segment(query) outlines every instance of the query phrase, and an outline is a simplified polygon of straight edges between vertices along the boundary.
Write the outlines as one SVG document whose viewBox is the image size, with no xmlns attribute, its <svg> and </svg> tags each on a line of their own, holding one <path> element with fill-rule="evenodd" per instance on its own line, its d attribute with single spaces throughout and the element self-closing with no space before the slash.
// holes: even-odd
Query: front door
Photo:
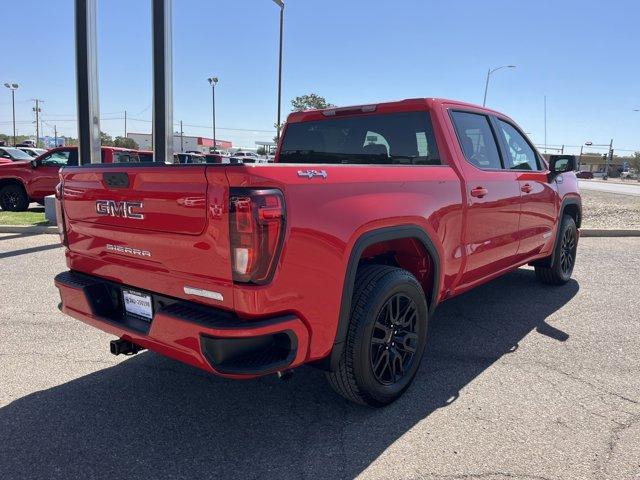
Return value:
<svg viewBox="0 0 640 480">
<path fill-rule="evenodd" d="M 520 213 L 520 188 L 516 173 L 504 169 L 494 130 L 488 116 L 484 114 L 468 111 L 452 111 L 451 116 L 464 158 L 460 163 L 463 169 L 466 180 L 467 219 L 463 245 L 466 255 L 466 266 L 459 286 L 464 288 L 481 281 L 495 272 L 508 268 L 515 264 L 518 245 L 518 233 Z"/>
<path fill-rule="evenodd" d="M 503 146 L 505 164 L 506 168 L 516 173 L 522 197 L 522 202 L 519 232 L 520 241 L 518 251 L 518 256 L 524 258 L 549 250 L 555 238 L 553 235 L 558 211 L 557 198 L 557 184 L 548 182 L 548 172 L 542 160 L 520 130 L 505 119 L 496 118 L 496 125 L 499 138 Z"/>
<path fill-rule="evenodd" d="M 77 165 L 77 149 L 64 149 L 62 150 L 55 150 L 38 159 L 38 163 L 31 187 L 32 197 L 36 199 L 41 199 L 46 196 L 54 194 L 56 185 L 59 183 L 59 169 L 67 165 Z"/>
</svg>

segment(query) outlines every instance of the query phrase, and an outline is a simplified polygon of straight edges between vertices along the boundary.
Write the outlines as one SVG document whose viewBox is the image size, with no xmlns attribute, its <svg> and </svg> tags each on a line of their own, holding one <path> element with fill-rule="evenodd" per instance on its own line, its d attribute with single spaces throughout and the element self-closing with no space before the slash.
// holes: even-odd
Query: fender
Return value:
<svg viewBox="0 0 640 480">
<path fill-rule="evenodd" d="M 555 259 L 556 246 L 560 240 L 560 226 L 566 207 L 570 205 L 574 205 L 578 207 L 579 213 L 577 224 L 577 227 L 580 228 L 582 216 L 582 207 L 581 198 L 576 196 L 567 196 L 562 201 L 557 221 L 556 237 L 551 256 L 532 263 L 534 265 L 546 267 L 550 267 Z"/>
<path fill-rule="evenodd" d="M 387 227 L 366 232 L 357 239 L 351 251 L 347 265 L 336 334 L 333 348 L 329 356 L 317 363 L 320 368 L 328 369 L 332 371 L 336 369 L 344 348 L 350 319 L 351 303 L 360 258 L 365 249 L 374 244 L 381 242 L 406 238 L 416 238 L 421 242 L 431 257 L 434 267 L 434 277 L 431 298 L 427 300 L 430 317 L 435 310 L 440 289 L 440 277 L 441 267 L 439 253 L 434 243 L 424 229 L 416 225 L 403 225 L 392 227 Z"/>
<path fill-rule="evenodd" d="M 23 178 L 16 176 L 1 176 L 0 179 L 0 189 L 4 184 L 16 183 L 22 186 L 22 187 L 25 191 L 30 197 L 29 191 L 25 182 Z"/>
</svg>

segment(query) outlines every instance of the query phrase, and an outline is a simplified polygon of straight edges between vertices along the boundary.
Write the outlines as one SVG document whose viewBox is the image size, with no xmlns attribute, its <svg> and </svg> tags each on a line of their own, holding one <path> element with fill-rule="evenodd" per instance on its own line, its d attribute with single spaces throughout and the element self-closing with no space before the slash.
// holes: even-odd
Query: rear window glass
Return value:
<svg viewBox="0 0 640 480">
<path fill-rule="evenodd" d="M 280 154 L 280 163 L 358 164 L 440 165 L 441 163 L 430 118 L 427 112 L 406 112 L 408 113 L 362 115 L 342 118 L 330 118 L 320 121 L 293 123 L 287 126 Z"/>
</svg>

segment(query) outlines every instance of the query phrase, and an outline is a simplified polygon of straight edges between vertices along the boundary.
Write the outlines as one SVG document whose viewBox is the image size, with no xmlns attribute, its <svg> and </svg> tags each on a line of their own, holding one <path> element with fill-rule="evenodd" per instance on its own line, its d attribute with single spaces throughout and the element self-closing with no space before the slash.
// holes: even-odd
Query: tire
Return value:
<svg viewBox="0 0 640 480">
<path fill-rule="evenodd" d="M 387 405 L 401 396 L 411 384 L 419 367 L 426 344 L 428 320 L 428 308 L 421 285 L 411 273 L 399 268 L 381 265 L 369 265 L 360 268 L 357 274 L 354 293 L 352 299 L 349 326 L 344 349 L 336 370 L 327 374 L 328 381 L 335 391 L 350 401 L 363 405 L 377 407 Z"/>
<path fill-rule="evenodd" d="M 10 184 L 0 188 L 0 207 L 6 211 L 27 211 L 29 204 L 29 199 L 27 193 L 21 185 L 14 184 Z"/>
<path fill-rule="evenodd" d="M 563 215 L 560 227 L 560 233 L 554 249 L 553 261 L 549 267 L 539 266 L 535 266 L 535 273 L 538 280 L 544 284 L 553 285 L 561 285 L 567 283 L 571 277 L 575 263 L 577 250 L 578 238 L 577 228 L 574 219 L 568 215 Z"/>
</svg>

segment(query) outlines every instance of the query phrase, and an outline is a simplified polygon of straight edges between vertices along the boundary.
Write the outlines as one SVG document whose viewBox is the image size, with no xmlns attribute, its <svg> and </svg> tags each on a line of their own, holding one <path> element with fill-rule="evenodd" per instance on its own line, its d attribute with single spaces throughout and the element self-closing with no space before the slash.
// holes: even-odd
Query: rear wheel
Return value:
<svg viewBox="0 0 640 480">
<path fill-rule="evenodd" d="M 23 187 L 16 184 L 10 184 L 0 188 L 0 207 L 6 211 L 24 211 L 28 209 L 29 203 L 29 199 Z"/>
<path fill-rule="evenodd" d="M 425 348 L 428 318 L 428 311 L 422 287 L 412 274 L 400 268 L 377 265 L 370 265 L 361 268 L 358 273 L 352 304 L 349 328 L 343 353 L 336 370 L 327 374 L 329 382 L 336 392 L 353 402 L 371 406 L 382 406 L 390 403 L 402 395 L 412 382 L 418 369 Z"/>
<path fill-rule="evenodd" d="M 574 219 L 568 215 L 564 215 L 560 227 L 560 233 L 559 240 L 556 244 L 552 263 L 549 267 L 539 266 L 534 267 L 537 279 L 543 283 L 553 285 L 559 285 L 567 283 L 570 280 L 575 263 L 577 250 L 578 236 L 577 228 Z"/>
</svg>

